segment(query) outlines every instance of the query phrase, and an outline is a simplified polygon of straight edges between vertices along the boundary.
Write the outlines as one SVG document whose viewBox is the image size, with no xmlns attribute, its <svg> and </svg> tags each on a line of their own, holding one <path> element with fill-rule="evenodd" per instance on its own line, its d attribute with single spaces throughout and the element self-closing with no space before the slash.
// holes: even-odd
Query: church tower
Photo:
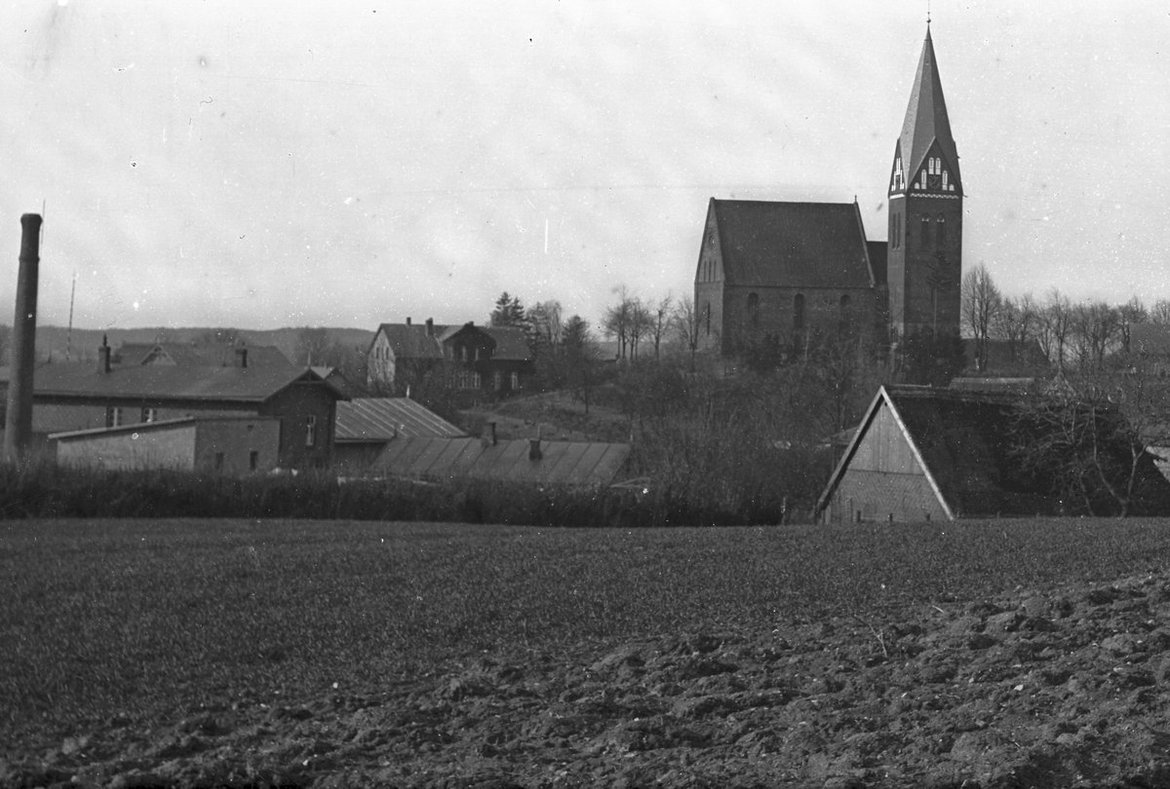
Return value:
<svg viewBox="0 0 1170 789">
<path fill-rule="evenodd" d="M 927 31 L 901 133 L 896 143 L 889 186 L 888 217 L 887 272 L 890 326 L 896 343 L 914 335 L 938 338 L 959 337 L 963 190 L 958 157 L 949 122 L 928 22 Z"/>
</svg>

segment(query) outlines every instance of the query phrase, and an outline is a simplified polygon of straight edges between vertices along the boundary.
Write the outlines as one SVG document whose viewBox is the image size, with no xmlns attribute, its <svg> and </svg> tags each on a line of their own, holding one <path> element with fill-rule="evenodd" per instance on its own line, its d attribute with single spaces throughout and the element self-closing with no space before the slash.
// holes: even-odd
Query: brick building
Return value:
<svg viewBox="0 0 1170 789">
<path fill-rule="evenodd" d="M 909 337 L 959 338 L 963 192 L 958 156 L 951 130 L 928 26 L 901 133 L 896 140 L 887 192 L 887 241 L 868 241 L 857 204 L 710 200 L 695 277 L 695 305 L 699 314 L 701 347 L 732 357 L 762 343 L 774 345 L 786 354 L 800 354 L 812 343 L 839 336 L 846 327 L 880 347 L 895 347 Z"/>
</svg>

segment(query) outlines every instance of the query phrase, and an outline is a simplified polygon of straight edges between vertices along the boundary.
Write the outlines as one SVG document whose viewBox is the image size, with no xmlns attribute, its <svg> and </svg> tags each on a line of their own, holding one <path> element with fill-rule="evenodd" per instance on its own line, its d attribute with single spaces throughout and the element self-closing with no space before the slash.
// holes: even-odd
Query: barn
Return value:
<svg viewBox="0 0 1170 789">
<path fill-rule="evenodd" d="M 1055 428 L 1020 408 L 1026 401 L 1017 394 L 961 391 L 902 385 L 882 387 L 873 400 L 836 467 L 815 509 L 823 523 L 930 521 L 972 517 L 1029 516 L 1079 512 L 1088 505 L 1079 497 L 1074 500 L 1058 483 L 1060 457 L 1044 468 L 1024 460 L 1020 449 L 1022 442 L 1043 440 L 1043 432 Z M 1099 465 L 1107 481 L 1085 495 L 1100 505 L 1100 491 L 1105 483 L 1124 490 L 1128 448 L 1120 444 L 1125 419 L 1115 408 L 1098 414 L 1094 451 L 1116 462 Z M 1134 476 L 1134 502 L 1141 501 L 1132 514 L 1150 514 L 1164 510 L 1165 502 L 1170 501 L 1170 487 L 1139 444 Z"/>
</svg>

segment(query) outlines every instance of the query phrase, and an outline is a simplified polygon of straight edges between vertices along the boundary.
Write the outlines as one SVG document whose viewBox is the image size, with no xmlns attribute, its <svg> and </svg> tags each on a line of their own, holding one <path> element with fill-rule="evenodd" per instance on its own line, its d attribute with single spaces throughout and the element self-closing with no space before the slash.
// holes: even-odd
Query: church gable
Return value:
<svg viewBox="0 0 1170 789">
<path fill-rule="evenodd" d="M 722 281 L 724 277 L 719 232 L 713 198 L 710 202 L 703 235 L 696 274 L 696 283 Z"/>
<path fill-rule="evenodd" d="M 940 145 L 936 143 L 929 148 L 920 162 L 916 163 L 915 169 L 911 174 L 912 179 L 908 189 L 911 194 L 928 194 L 936 196 L 961 196 L 961 188 L 954 174 L 956 171 Z"/>
</svg>

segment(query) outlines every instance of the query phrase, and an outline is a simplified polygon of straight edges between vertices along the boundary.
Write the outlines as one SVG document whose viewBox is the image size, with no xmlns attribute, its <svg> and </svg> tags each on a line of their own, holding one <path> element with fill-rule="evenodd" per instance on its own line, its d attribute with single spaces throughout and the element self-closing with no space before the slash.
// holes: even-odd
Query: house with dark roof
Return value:
<svg viewBox="0 0 1170 789">
<path fill-rule="evenodd" d="M 270 417 L 278 421 L 279 437 L 276 464 L 282 467 L 324 467 L 331 460 L 336 403 L 343 396 L 309 368 L 297 367 L 288 362 L 259 366 L 250 364 L 247 354 L 233 354 L 234 365 L 179 363 L 158 363 L 144 358 L 135 363 L 113 364 L 110 346 L 99 347 L 98 363 L 51 363 L 35 368 L 33 387 L 33 433 L 44 441 L 48 434 L 107 429 L 178 419 L 209 417 Z M 7 391 L 9 372 L 0 369 L 0 390 Z"/>
<path fill-rule="evenodd" d="M 511 395 L 524 389 L 534 370 L 534 358 L 525 332 L 519 327 L 476 326 L 473 322 L 451 325 L 436 324 L 430 318 L 423 324 L 414 324 L 408 316 L 404 324 L 384 323 L 379 326 L 367 352 L 367 385 L 372 390 L 402 396 L 424 376 L 440 376 L 445 386 L 462 394 L 470 401 Z"/>
<path fill-rule="evenodd" d="M 927 521 L 974 517 L 1053 515 L 1079 511 L 1084 502 L 1066 500 L 1059 476 L 1068 457 L 1054 457 L 1038 462 L 1025 451 L 1026 444 L 1037 443 L 1057 425 L 1032 415 L 1036 413 L 1021 395 L 911 386 L 885 386 L 879 390 L 841 457 L 816 505 L 817 517 L 826 523 Z M 1162 511 L 1170 500 L 1170 486 L 1154 465 L 1155 457 L 1125 441 L 1124 418 L 1117 410 L 1098 411 L 1092 421 L 1097 432 L 1092 447 L 1106 459 L 1097 469 L 1114 485 L 1125 488 L 1125 475 L 1132 467 L 1134 488 L 1141 500 L 1134 513 Z M 1065 407 L 1082 407 L 1072 402 Z"/>
<path fill-rule="evenodd" d="M 868 240 L 856 200 L 852 203 L 781 202 L 710 199 L 694 279 L 694 301 L 699 320 L 700 348 L 728 356 L 741 356 L 761 345 L 778 347 L 782 355 L 803 355 L 812 344 L 859 336 L 877 349 L 897 350 L 913 337 L 937 340 L 936 353 L 947 353 L 945 340 L 959 337 L 963 189 L 956 146 L 951 129 L 928 25 L 902 128 L 896 140 L 887 191 L 887 241 Z"/>
<path fill-rule="evenodd" d="M 263 346 L 222 343 L 185 343 L 164 341 L 151 343 L 137 343 L 125 342 L 112 350 L 111 365 L 123 365 L 142 366 L 150 365 L 212 367 L 249 366 L 254 367 L 286 366 L 291 363 L 281 350 L 273 346 Z"/>
</svg>

